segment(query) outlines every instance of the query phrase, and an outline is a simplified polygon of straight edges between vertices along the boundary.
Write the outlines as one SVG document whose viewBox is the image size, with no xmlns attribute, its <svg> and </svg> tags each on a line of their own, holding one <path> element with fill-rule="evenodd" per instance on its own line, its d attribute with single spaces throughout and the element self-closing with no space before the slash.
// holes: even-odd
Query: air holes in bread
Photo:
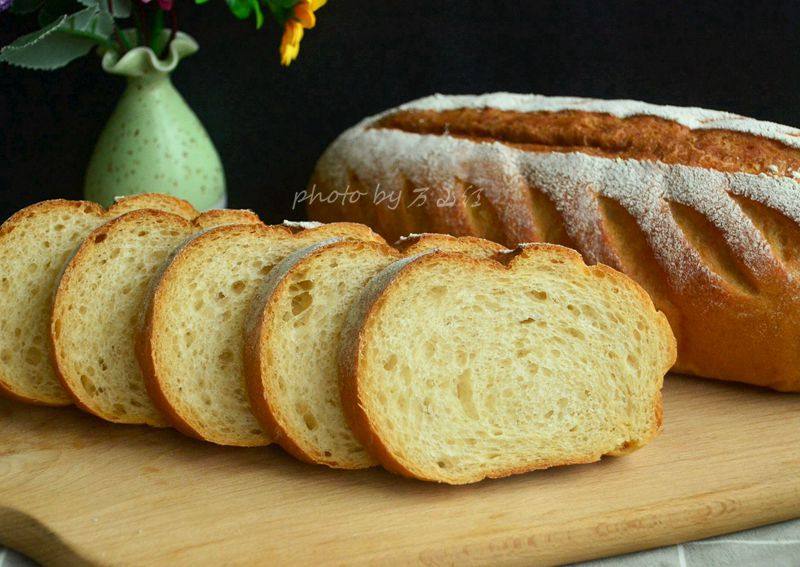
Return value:
<svg viewBox="0 0 800 567">
<path fill-rule="evenodd" d="M 312 305 L 313 299 L 312 295 L 308 292 L 302 292 L 292 298 L 291 307 L 292 313 L 295 317 L 301 314 L 305 311 Z"/>
<path fill-rule="evenodd" d="M 548 295 L 546 291 L 536 290 L 532 290 L 528 292 L 528 293 L 531 297 L 537 300 L 541 301 L 545 301 L 548 299 Z"/>
</svg>

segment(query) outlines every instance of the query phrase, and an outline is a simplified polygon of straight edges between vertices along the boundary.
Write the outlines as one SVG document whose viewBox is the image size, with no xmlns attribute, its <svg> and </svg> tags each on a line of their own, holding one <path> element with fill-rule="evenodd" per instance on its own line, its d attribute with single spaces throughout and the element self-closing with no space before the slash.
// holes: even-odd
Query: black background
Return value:
<svg viewBox="0 0 800 567">
<path fill-rule="evenodd" d="M 262 31 L 232 18 L 222 0 L 199 6 L 179 0 L 182 29 L 198 39 L 202 51 L 181 63 L 173 79 L 211 135 L 224 161 L 231 206 L 253 208 L 269 221 L 303 217 L 302 211 L 290 211 L 293 192 L 302 189 L 319 154 L 338 133 L 364 116 L 432 92 L 477 93 L 501 90 L 608 98 L 634 98 L 662 104 L 693 105 L 725 110 L 792 125 L 800 125 L 800 2 L 757 2 L 443 1 L 332 0 L 318 12 L 318 24 L 303 40 L 299 59 L 288 69 L 279 67 L 277 49 L 280 31 L 270 20 Z M 103 75 L 97 57 L 89 56 L 51 74 L 0 66 L 0 214 L 3 218 L 22 206 L 50 197 L 80 197 L 84 171 L 93 145 L 125 84 L 120 78 Z M 32 30 L 32 22 L 6 14 L 0 15 L 0 43 Z"/>
</svg>

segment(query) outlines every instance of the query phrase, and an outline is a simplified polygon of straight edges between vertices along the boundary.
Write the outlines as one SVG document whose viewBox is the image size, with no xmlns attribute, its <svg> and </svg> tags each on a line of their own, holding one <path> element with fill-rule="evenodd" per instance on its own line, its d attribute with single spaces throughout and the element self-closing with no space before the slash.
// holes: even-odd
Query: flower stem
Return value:
<svg viewBox="0 0 800 567">
<path fill-rule="evenodd" d="M 164 13 L 162 9 L 157 9 L 152 22 L 151 37 L 150 47 L 154 53 L 159 54 L 160 50 L 158 45 L 164 28 Z"/>
<path fill-rule="evenodd" d="M 116 25 L 114 27 L 114 32 L 117 38 L 119 44 L 122 49 L 121 54 L 130 50 L 132 46 L 126 35 L 122 33 Z"/>
<path fill-rule="evenodd" d="M 88 39 L 93 41 L 99 45 L 111 50 L 115 48 L 114 44 L 106 38 L 90 32 L 67 28 L 58 30 L 64 33 L 77 37 Z"/>
<path fill-rule="evenodd" d="M 164 52 L 168 52 L 170 46 L 176 35 L 178 30 L 177 7 L 177 2 L 174 2 L 172 7 L 170 11 L 170 26 L 171 28 L 170 35 L 167 42 L 164 47 Z"/>
<path fill-rule="evenodd" d="M 131 45 L 127 38 L 120 31 L 115 21 L 113 28 L 114 34 L 121 54 L 131 49 Z M 113 19 L 114 13 L 114 9 L 113 0 L 108 0 L 108 6 L 109 12 Z"/>
<path fill-rule="evenodd" d="M 133 12 L 136 26 L 137 38 L 137 42 L 138 46 L 144 46 L 149 44 L 146 35 L 146 13 L 143 5 L 140 0 L 132 0 L 134 8 Z"/>
</svg>

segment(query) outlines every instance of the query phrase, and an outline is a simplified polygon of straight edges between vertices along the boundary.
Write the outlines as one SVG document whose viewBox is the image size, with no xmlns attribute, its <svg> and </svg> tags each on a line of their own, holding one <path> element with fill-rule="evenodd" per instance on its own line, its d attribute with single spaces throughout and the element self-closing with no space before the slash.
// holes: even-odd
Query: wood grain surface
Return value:
<svg viewBox="0 0 800 567">
<path fill-rule="evenodd" d="M 276 448 L 240 449 L 221 448 L 185 438 L 173 431 L 107 424 L 73 409 L 41 408 L 0 401 L 0 541 L 46 564 L 183 565 L 218 564 L 316 564 L 524 565 L 564 563 L 665 545 L 800 517 L 800 397 L 735 385 L 668 376 L 665 391 L 665 432 L 649 446 L 627 457 L 604 459 L 601 463 L 555 469 L 458 488 L 402 479 L 379 469 L 353 472 L 335 471 L 296 462 Z"/>
</svg>

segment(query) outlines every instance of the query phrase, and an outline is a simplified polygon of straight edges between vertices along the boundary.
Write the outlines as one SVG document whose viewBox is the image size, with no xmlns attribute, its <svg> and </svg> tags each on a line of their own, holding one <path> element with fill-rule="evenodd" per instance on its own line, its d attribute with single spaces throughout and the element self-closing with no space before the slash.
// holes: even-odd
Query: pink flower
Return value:
<svg viewBox="0 0 800 567">
<path fill-rule="evenodd" d="M 167 11 L 171 10 L 172 9 L 174 0 L 157 0 L 159 6 L 162 10 Z M 141 0 L 143 3 L 147 4 L 152 0 Z"/>
</svg>

